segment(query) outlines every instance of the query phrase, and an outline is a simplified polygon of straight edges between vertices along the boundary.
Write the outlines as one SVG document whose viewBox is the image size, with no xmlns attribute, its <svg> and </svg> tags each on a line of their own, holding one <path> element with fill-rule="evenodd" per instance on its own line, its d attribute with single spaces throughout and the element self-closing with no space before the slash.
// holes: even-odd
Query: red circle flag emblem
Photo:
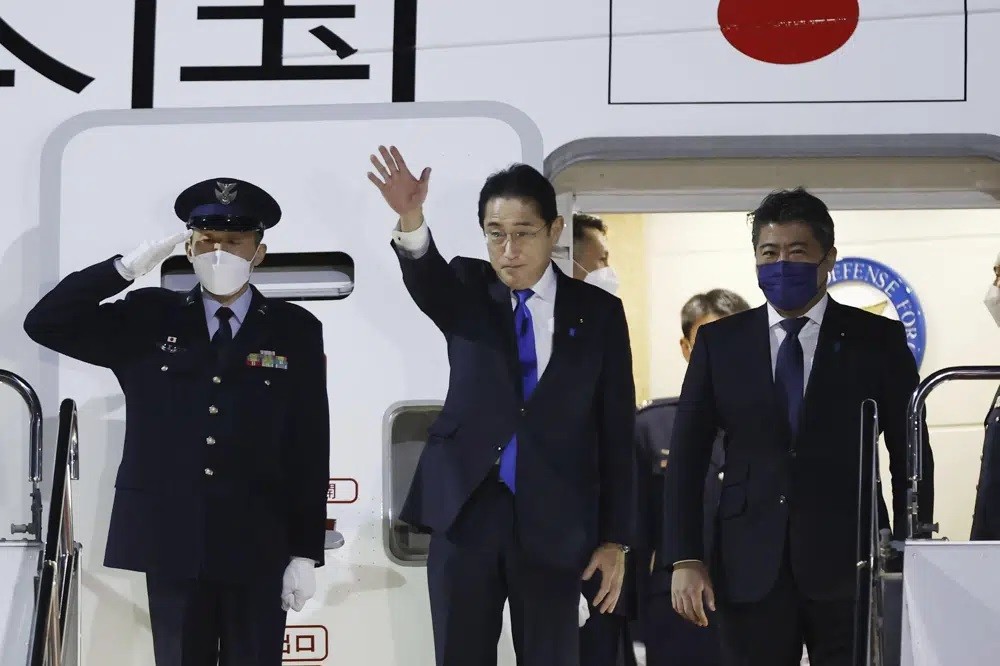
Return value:
<svg viewBox="0 0 1000 666">
<path fill-rule="evenodd" d="M 859 18 L 859 0 L 720 0 L 718 11 L 718 24 L 725 39 L 738 51 L 755 60 L 775 64 L 800 64 L 815 61 L 834 53 L 848 42 L 858 26 Z"/>
</svg>

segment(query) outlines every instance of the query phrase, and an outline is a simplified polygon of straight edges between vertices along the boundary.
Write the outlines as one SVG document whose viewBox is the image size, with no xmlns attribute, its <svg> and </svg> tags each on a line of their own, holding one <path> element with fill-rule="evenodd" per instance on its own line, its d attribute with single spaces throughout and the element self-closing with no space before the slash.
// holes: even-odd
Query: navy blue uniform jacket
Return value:
<svg viewBox="0 0 1000 666">
<path fill-rule="evenodd" d="M 250 307 L 227 355 L 219 360 L 210 342 L 199 286 L 187 294 L 160 288 L 137 289 L 116 302 L 100 304 L 131 284 L 116 272 L 113 258 L 67 276 L 30 311 L 23 327 L 34 341 L 67 356 L 112 370 L 126 396 L 126 431 L 105 556 L 105 566 L 148 572 L 179 579 L 201 577 L 236 582 L 255 576 L 279 575 L 291 555 L 323 562 L 329 459 L 329 410 L 321 324 L 312 314 L 293 304 L 267 299 L 254 289 Z M 247 356 L 267 350 L 287 359 L 287 369 L 252 364 Z"/>
<path fill-rule="evenodd" d="M 510 293 L 487 261 L 458 257 L 446 263 L 432 240 L 427 253 L 417 260 L 397 249 L 404 283 L 414 301 L 445 335 L 450 363 L 449 387 L 443 409 L 432 426 L 400 517 L 410 524 L 433 531 L 447 531 L 474 490 L 485 480 L 502 449 L 516 432 L 518 439 L 516 510 L 519 542 L 526 552 L 551 565 L 583 569 L 599 542 L 632 545 L 634 528 L 634 387 L 629 339 L 622 301 L 598 288 L 556 272 L 557 285 L 552 356 L 529 401 L 523 399 Z"/>
<path fill-rule="evenodd" d="M 800 416 L 798 437 L 793 438 L 774 388 L 766 305 L 701 326 L 684 380 L 673 433 L 664 504 L 665 530 L 678 539 L 671 560 L 705 559 L 702 514 L 704 481 L 717 431 L 724 430 L 725 470 L 717 514 L 716 551 L 719 559 L 712 575 L 718 591 L 732 602 L 754 602 L 764 597 L 776 581 L 787 542 L 792 570 L 799 591 L 809 599 L 847 599 L 855 596 L 857 551 L 861 405 L 868 397 L 877 400 L 881 427 L 889 453 L 895 534 L 905 534 L 907 483 L 906 464 L 906 407 L 920 378 L 901 323 L 829 300 L 822 324 Z M 920 490 L 922 521 L 930 522 L 933 508 L 933 459 L 925 437 L 923 485 Z M 879 522 L 888 528 L 888 515 L 878 490 Z"/>
</svg>

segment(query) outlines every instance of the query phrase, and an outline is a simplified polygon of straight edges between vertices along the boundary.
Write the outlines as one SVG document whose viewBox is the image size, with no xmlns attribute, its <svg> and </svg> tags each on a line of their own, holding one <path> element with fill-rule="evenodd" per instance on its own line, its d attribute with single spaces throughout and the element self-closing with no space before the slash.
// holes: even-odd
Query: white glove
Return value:
<svg viewBox="0 0 1000 666">
<path fill-rule="evenodd" d="M 315 595 L 315 562 L 309 558 L 293 557 L 283 575 L 281 601 L 283 610 L 293 609 L 297 612 L 302 610 L 307 601 Z"/>
<path fill-rule="evenodd" d="M 169 256 L 177 244 L 188 239 L 192 233 L 191 229 L 158 241 L 146 241 L 130 252 L 114 262 L 116 268 L 123 278 L 130 281 L 141 277 L 153 269 Z"/>
<path fill-rule="evenodd" d="M 590 606 L 585 597 L 581 594 L 580 598 L 578 619 L 579 627 L 583 627 L 590 618 Z"/>
</svg>

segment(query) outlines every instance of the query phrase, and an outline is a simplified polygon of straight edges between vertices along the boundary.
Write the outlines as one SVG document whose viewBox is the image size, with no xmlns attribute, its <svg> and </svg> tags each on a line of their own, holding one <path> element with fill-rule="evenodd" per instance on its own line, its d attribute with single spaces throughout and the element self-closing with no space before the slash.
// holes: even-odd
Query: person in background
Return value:
<svg viewBox="0 0 1000 666">
<path fill-rule="evenodd" d="M 628 327 L 620 299 L 562 273 L 550 258 L 564 226 L 552 184 L 532 166 L 518 163 L 488 176 L 479 194 L 478 220 L 490 261 L 461 257 L 446 261 L 439 252 L 422 210 L 428 191 L 430 168 L 414 177 L 398 149 L 380 146 L 368 176 L 398 219 L 391 243 L 399 261 L 403 282 L 415 304 L 442 333 L 449 355 L 450 377 L 444 407 L 432 426 L 399 518 L 431 533 L 427 570 L 436 659 L 438 666 L 483 666 L 495 664 L 505 602 L 509 600 L 512 636 L 519 663 L 525 666 L 580 666 L 580 595 L 585 581 L 600 580 L 591 612 L 609 613 L 619 603 L 627 555 L 634 537 L 634 385 Z M 421 354 L 420 348 L 406 348 L 407 354 Z"/>
<path fill-rule="evenodd" d="M 998 388 L 986 417 L 982 459 L 970 540 L 1000 540 L 1000 449 L 1000 392 Z M 1000 327 L 1000 253 L 993 265 L 994 280 L 985 297 L 984 302 L 995 323 Z"/>
<path fill-rule="evenodd" d="M 581 629 L 580 641 L 581 666 L 634 666 L 636 662 L 629 621 L 636 616 L 638 602 L 636 560 L 633 551 L 626 555 L 622 592 L 617 605 L 611 613 L 592 613 Z M 601 288 L 612 295 L 616 294 L 619 286 L 616 274 L 609 264 L 609 253 L 607 243 L 607 227 L 600 218 L 576 212 L 573 216 L 573 277 Z M 584 590 L 585 596 L 593 596 L 597 589 L 597 581 L 593 580 Z"/>
<path fill-rule="evenodd" d="M 896 538 L 906 533 L 907 507 L 906 408 L 919 377 L 902 323 L 835 302 L 827 293 L 827 277 L 836 260 L 833 220 L 824 202 L 801 188 L 770 193 L 749 217 L 759 285 L 768 303 L 702 326 L 692 350 L 677 409 L 664 494 L 664 533 L 671 551 L 662 556 L 673 565 L 671 588 L 674 609 L 696 625 L 709 625 L 706 607 L 717 612 L 724 663 L 735 666 L 788 666 L 800 664 L 804 642 L 813 666 L 851 666 L 853 658 L 859 496 L 868 503 L 874 489 L 859 484 L 861 405 L 868 397 L 877 400 L 890 466 Z M 718 429 L 724 428 L 725 467 L 712 552 L 704 550 L 704 487 Z M 925 446 L 919 523 L 930 525 L 933 511 L 933 460 L 928 442 Z M 888 529 L 888 512 L 878 492 L 879 523 Z"/>
<path fill-rule="evenodd" d="M 280 221 L 280 206 L 267 192 L 246 181 L 223 178 L 199 182 L 178 195 L 173 209 L 188 230 L 65 276 L 28 314 L 23 327 L 32 340 L 66 356 L 112 370 L 123 389 L 128 416 L 105 554 L 105 566 L 145 573 L 156 666 L 280 666 L 288 607 L 299 612 L 315 592 L 314 568 L 323 565 L 330 443 L 329 413 L 322 325 L 314 315 L 297 305 L 265 297 L 249 283 L 251 272 L 265 257 L 264 232 Z M 187 294 L 156 287 L 133 290 L 122 299 L 103 303 L 158 266 L 181 241 L 200 283 Z"/>
<path fill-rule="evenodd" d="M 634 558 L 651 564 L 640 572 L 640 595 L 639 612 L 642 636 L 646 651 L 646 666 L 717 666 L 720 662 L 717 630 L 714 624 L 701 628 L 685 621 L 673 611 L 670 590 L 670 563 L 663 563 L 656 555 L 664 550 L 659 544 L 670 535 L 662 535 L 664 474 L 668 466 L 669 446 L 679 398 L 662 398 L 645 402 L 637 415 L 637 442 L 639 505 L 639 533 Z M 727 316 L 750 309 L 748 303 L 736 293 L 722 288 L 691 296 L 680 311 L 681 328 L 680 351 L 686 363 L 689 359 L 700 327 Z M 715 439 L 705 485 L 705 550 L 710 552 L 715 509 L 721 484 L 724 456 L 721 433 Z"/>
<path fill-rule="evenodd" d="M 610 255 L 607 240 L 607 228 L 602 219 L 591 215 L 576 213 L 573 217 L 573 277 L 601 288 L 613 295 L 617 294 L 619 283 L 617 275 L 609 263 Z"/>
</svg>

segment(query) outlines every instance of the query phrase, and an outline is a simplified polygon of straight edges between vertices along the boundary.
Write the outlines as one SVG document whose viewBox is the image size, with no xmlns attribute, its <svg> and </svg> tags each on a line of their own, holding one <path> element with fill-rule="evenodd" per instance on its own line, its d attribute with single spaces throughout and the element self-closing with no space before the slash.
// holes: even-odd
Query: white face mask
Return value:
<svg viewBox="0 0 1000 666">
<path fill-rule="evenodd" d="M 606 266 L 588 273 L 583 281 L 594 285 L 614 295 L 616 294 L 619 287 L 619 281 L 617 275 L 612 267 Z"/>
<path fill-rule="evenodd" d="M 984 299 L 984 303 L 997 325 L 1000 326 L 1000 289 L 995 285 L 991 285 L 988 290 Z"/>
<path fill-rule="evenodd" d="M 238 256 L 222 250 L 216 250 L 194 256 L 192 261 L 194 270 L 202 286 L 209 292 L 217 296 L 224 297 L 234 294 L 242 288 L 249 280 L 252 269 L 252 261 L 248 261 Z"/>
</svg>

